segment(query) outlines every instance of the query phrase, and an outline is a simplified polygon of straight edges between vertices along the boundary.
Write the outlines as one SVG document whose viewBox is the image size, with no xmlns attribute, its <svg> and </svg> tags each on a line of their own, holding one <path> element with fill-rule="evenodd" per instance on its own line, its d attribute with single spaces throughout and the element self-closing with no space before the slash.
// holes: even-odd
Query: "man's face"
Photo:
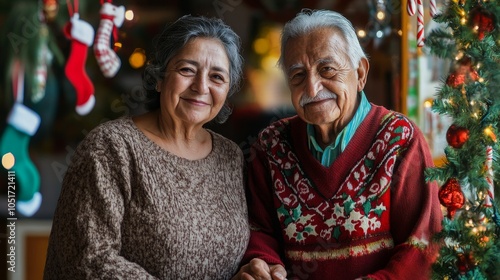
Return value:
<svg viewBox="0 0 500 280">
<path fill-rule="evenodd" d="M 364 86 L 368 69 L 368 63 L 365 58 L 355 68 L 351 64 L 347 53 L 348 47 L 340 31 L 329 28 L 319 28 L 298 37 L 289 39 L 285 47 L 285 54 L 283 64 L 292 96 L 292 102 L 298 114 L 305 122 L 317 125 L 332 125 L 335 130 L 343 128 L 353 117 L 358 105 L 358 92 L 362 90 Z"/>
</svg>

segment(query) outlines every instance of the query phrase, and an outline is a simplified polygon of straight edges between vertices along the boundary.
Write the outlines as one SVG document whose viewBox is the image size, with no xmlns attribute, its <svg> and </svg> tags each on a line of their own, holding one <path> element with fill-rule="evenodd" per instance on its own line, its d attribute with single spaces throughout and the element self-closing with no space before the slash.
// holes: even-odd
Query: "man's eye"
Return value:
<svg viewBox="0 0 500 280">
<path fill-rule="evenodd" d="M 330 78 L 334 76 L 335 74 L 335 69 L 331 67 L 323 67 L 320 72 L 321 76 L 326 78 Z"/>
<path fill-rule="evenodd" d="M 305 78 L 305 74 L 303 73 L 295 73 L 297 74 L 293 74 L 290 78 L 290 83 L 293 85 L 297 85 L 301 83 L 304 79 Z"/>
</svg>

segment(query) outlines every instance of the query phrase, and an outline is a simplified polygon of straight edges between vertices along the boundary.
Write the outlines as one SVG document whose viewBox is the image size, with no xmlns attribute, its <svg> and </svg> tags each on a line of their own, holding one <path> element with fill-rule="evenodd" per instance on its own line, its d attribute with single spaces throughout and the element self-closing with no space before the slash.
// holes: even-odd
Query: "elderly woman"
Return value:
<svg viewBox="0 0 500 280">
<path fill-rule="evenodd" d="M 226 120 L 230 112 L 226 104 L 227 98 L 238 90 L 242 65 L 239 37 L 220 20 L 201 17 L 184 16 L 166 28 L 156 39 L 153 59 L 146 69 L 144 79 L 145 88 L 157 97 L 157 108 L 143 115 L 110 121 L 94 129 L 79 146 L 65 177 L 51 232 L 44 279 L 230 279 L 237 269 L 248 242 L 249 232 L 243 184 L 243 155 L 236 144 L 202 126 L 213 120 L 219 122 Z"/>
</svg>

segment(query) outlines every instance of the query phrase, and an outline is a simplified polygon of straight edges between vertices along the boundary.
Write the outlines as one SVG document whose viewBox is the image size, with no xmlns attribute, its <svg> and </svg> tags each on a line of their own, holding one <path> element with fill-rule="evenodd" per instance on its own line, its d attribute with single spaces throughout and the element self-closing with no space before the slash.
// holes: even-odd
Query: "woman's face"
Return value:
<svg viewBox="0 0 500 280">
<path fill-rule="evenodd" d="M 217 115 L 224 104 L 229 90 L 229 60 L 226 54 L 224 47 L 220 41 L 212 38 L 194 38 L 189 41 L 178 54 L 171 59 L 167 65 L 165 75 L 163 80 L 159 82 L 161 93 L 160 101 L 162 114 L 166 113 L 171 118 L 175 121 L 179 121 L 191 125 L 202 125 L 210 121 Z"/>
</svg>

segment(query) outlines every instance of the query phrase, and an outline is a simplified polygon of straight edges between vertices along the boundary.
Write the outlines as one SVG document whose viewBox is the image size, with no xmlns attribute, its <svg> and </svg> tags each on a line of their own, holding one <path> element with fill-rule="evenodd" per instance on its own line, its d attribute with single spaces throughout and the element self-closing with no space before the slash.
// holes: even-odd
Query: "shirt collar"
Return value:
<svg viewBox="0 0 500 280">
<path fill-rule="evenodd" d="M 361 91 L 360 94 L 361 99 L 360 104 L 355 114 L 350 122 L 342 130 L 337 136 L 334 142 L 332 143 L 323 150 L 316 140 L 315 135 L 315 130 L 313 125 L 307 123 L 307 128 L 308 144 L 309 148 L 318 160 L 322 161 L 321 158 L 325 152 L 335 150 L 339 153 L 343 151 L 349 142 L 352 138 L 356 130 L 365 118 L 371 108 L 371 105 L 368 101 L 363 91 Z"/>
</svg>

